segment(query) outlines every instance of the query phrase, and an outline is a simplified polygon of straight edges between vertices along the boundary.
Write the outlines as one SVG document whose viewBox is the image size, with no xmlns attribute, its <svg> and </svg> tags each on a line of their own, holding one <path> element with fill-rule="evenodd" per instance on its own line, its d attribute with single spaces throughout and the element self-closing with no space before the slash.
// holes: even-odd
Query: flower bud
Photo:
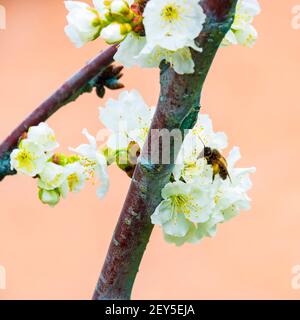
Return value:
<svg viewBox="0 0 300 320">
<path fill-rule="evenodd" d="M 131 26 L 129 24 L 125 23 L 126 24 L 122 24 L 115 22 L 109 25 L 103 29 L 102 30 L 100 35 L 103 40 L 110 44 L 118 43 L 118 42 L 122 41 L 131 30 Z"/>
<path fill-rule="evenodd" d="M 110 5 L 113 0 L 93 0 L 93 3 L 96 9 L 101 13 L 106 9 L 109 8 Z"/>
<path fill-rule="evenodd" d="M 67 16 L 68 25 L 65 28 L 65 32 L 70 39 L 74 44 L 78 48 L 83 46 L 84 44 L 97 38 L 100 32 L 101 28 L 101 20 L 97 10 L 93 9 L 88 5 L 84 3 L 77 1 L 65 1 L 65 5 L 69 13 Z"/>
<path fill-rule="evenodd" d="M 128 3 L 123 0 L 113 0 L 110 6 L 110 10 L 112 14 L 121 15 L 127 15 L 129 12 L 129 8 Z"/>
<path fill-rule="evenodd" d="M 53 163 L 61 166 L 64 166 L 68 164 L 68 157 L 64 155 L 59 153 L 55 153 L 52 157 L 51 160 Z"/>
<path fill-rule="evenodd" d="M 39 199 L 40 199 L 42 203 L 47 204 L 52 207 L 54 207 L 60 200 L 60 194 L 58 190 L 48 190 L 40 189 L 39 192 Z"/>
</svg>

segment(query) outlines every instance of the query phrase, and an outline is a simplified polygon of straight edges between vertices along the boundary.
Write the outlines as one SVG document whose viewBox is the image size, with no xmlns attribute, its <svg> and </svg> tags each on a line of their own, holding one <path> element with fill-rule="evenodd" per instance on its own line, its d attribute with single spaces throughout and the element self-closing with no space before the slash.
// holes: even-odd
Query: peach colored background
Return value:
<svg viewBox="0 0 300 320">
<path fill-rule="evenodd" d="M 253 209 L 219 228 L 217 238 L 205 240 L 198 245 L 187 245 L 179 249 L 164 242 L 160 230 L 156 228 L 142 263 L 132 298 L 187 298 L 200 299 L 241 298 L 300 299 L 300 292 L 291 288 L 292 266 L 300 263 L 300 217 L 299 198 L 300 170 L 299 129 L 300 115 L 299 103 L 300 47 L 300 31 L 291 29 L 292 5 L 300 4 L 300 0 L 271 1 L 261 0 L 262 14 L 255 22 L 261 36 L 253 50 L 239 47 L 224 49 L 219 52 L 205 86 L 202 112 L 208 112 L 214 120 L 216 129 L 226 131 L 230 138 L 230 145 L 240 145 L 243 156 L 241 165 L 257 167 L 252 193 Z M 71 196 L 54 209 L 41 205 L 36 196 L 36 181 L 21 176 L 8 178 L 0 184 L 0 265 L 5 266 L 7 273 L 7 290 L 0 292 L 0 299 L 90 299 L 130 181 L 115 168 L 111 168 L 111 190 L 104 201 L 97 200 L 92 186 L 75 196 Z M 66 12 L 62 0 L 0 0 L 7 10 L 7 30 L 0 30 L 0 106 L 1 116 L 0 139 L 4 138 L 23 118 L 69 76 L 105 46 L 100 40 L 79 50 L 73 47 L 63 32 Z M 100 128 L 96 108 L 103 103 L 93 95 L 86 95 L 57 113 L 49 122 L 56 132 L 63 151 L 69 146 L 75 146 L 84 141 L 80 131 L 85 126 L 94 134 Z M 156 104 L 159 90 L 157 70 L 127 69 L 124 79 L 128 89 L 138 87 L 149 104 Z M 110 92 L 106 97 L 117 96 Z"/>
</svg>

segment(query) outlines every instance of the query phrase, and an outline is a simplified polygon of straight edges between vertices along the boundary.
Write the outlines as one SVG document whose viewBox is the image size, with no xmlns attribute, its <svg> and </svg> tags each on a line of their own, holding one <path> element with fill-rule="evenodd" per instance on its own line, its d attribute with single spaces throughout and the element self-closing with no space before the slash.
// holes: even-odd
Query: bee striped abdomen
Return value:
<svg viewBox="0 0 300 320">
<path fill-rule="evenodd" d="M 228 172 L 226 167 L 220 167 L 219 173 L 220 177 L 224 180 L 226 180 L 228 176 Z"/>
</svg>

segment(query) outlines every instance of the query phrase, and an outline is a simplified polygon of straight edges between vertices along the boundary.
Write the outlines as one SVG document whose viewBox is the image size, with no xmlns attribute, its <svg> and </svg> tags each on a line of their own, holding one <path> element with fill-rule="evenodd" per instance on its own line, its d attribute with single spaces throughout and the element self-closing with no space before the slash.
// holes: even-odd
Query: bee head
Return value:
<svg viewBox="0 0 300 320">
<path fill-rule="evenodd" d="M 212 149 L 209 147 L 204 147 L 204 157 L 207 158 L 211 157 L 212 153 Z"/>
</svg>

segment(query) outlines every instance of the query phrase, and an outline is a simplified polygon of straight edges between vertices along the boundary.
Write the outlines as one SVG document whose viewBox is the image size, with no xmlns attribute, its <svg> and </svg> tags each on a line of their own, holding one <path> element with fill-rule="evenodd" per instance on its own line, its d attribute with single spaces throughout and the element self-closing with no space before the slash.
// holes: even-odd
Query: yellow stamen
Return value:
<svg viewBox="0 0 300 320">
<path fill-rule="evenodd" d="M 179 14 L 178 10 L 175 6 L 169 5 L 165 7 L 164 8 L 161 13 L 161 16 L 167 21 L 171 22 L 179 19 Z"/>
</svg>

